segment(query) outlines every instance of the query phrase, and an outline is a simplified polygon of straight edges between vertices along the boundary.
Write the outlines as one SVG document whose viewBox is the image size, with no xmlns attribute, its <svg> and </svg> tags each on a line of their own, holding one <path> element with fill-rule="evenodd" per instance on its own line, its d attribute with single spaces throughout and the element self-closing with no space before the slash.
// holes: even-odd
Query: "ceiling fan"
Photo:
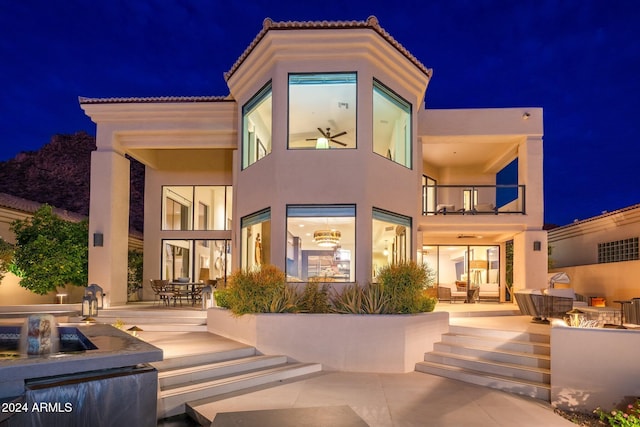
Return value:
<svg viewBox="0 0 640 427">
<path fill-rule="evenodd" d="M 326 132 L 321 129 L 322 128 L 317 128 L 324 138 L 325 138 L 330 142 L 332 142 L 340 145 L 345 147 L 348 145 L 347 144 L 340 141 L 333 139 L 347 134 L 346 130 L 335 135 L 331 135 L 330 130 L 330 128 L 326 128 Z M 305 140 L 310 141 L 315 141 L 318 139 L 316 138 L 308 138 Z"/>
</svg>

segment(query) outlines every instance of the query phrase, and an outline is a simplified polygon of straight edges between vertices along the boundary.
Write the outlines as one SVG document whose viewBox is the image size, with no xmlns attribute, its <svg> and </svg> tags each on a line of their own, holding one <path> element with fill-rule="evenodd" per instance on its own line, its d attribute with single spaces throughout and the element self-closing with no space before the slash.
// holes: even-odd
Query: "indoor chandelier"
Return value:
<svg viewBox="0 0 640 427">
<path fill-rule="evenodd" d="M 341 235 L 340 231 L 334 230 L 330 230 L 318 230 L 314 232 L 314 241 L 318 246 L 325 247 L 335 247 L 339 244 Z"/>
</svg>

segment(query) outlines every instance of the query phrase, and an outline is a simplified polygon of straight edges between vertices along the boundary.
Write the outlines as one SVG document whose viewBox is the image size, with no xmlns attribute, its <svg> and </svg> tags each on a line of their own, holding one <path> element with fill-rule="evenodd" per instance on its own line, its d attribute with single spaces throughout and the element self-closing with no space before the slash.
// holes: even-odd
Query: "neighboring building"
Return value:
<svg viewBox="0 0 640 427">
<path fill-rule="evenodd" d="M 601 296 L 606 298 L 608 306 L 618 306 L 614 301 L 640 297 L 640 287 L 636 281 L 640 271 L 639 241 L 640 235 L 640 204 L 628 207 L 563 226 L 548 231 L 549 244 L 552 248 L 552 256 L 554 271 L 563 271 L 568 273 L 573 287 L 577 292 L 586 296 Z"/>
<path fill-rule="evenodd" d="M 330 277 L 335 283 L 373 281 L 376 269 L 389 262 L 416 259 L 428 262 L 436 270 L 439 284 L 452 285 L 457 281 L 498 284 L 504 297 L 505 241 L 514 240 L 514 286 L 538 288 L 545 286 L 547 267 L 546 234 L 543 230 L 542 109 L 536 108 L 453 110 L 424 110 L 425 92 L 433 73 L 380 27 L 374 16 L 365 21 L 323 22 L 265 22 L 262 30 L 225 76 L 231 95 L 220 97 L 112 98 L 80 98 L 81 107 L 97 125 L 97 150 L 92 157 L 90 234 L 103 234 L 104 246 L 89 245 L 89 280 L 103 286 L 114 304 L 126 301 L 126 240 L 128 219 L 129 173 L 127 154 L 146 165 L 144 275 L 146 279 L 189 277 L 193 280 L 225 278 L 234 270 L 271 263 L 285 270 L 289 281 L 302 282 L 313 276 Z"/>
<path fill-rule="evenodd" d="M 12 244 L 16 243 L 14 234 L 11 230 L 11 224 L 17 220 L 24 220 L 32 217 L 35 212 L 43 206 L 43 204 L 4 193 L 0 193 L 0 238 Z M 38 295 L 20 286 L 18 277 L 11 273 L 7 273 L 0 283 L 0 306 L 13 305 L 21 305 L 55 303 L 61 301 L 56 296 L 56 292 L 52 292 L 46 295 Z M 88 218 L 84 215 L 53 207 L 53 213 L 65 221 L 79 222 Z M 128 247 L 132 249 L 143 250 L 142 233 L 131 230 L 128 240 Z M 80 302 L 84 291 L 74 286 L 69 286 L 66 291 L 67 297 L 63 302 Z"/>
</svg>

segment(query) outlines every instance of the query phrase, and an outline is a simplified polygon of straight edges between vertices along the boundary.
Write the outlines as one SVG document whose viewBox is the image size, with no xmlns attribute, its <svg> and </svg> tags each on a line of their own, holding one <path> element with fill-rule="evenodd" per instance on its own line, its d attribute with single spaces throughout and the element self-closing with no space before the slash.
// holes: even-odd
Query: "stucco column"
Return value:
<svg viewBox="0 0 640 427">
<path fill-rule="evenodd" d="M 91 158 L 90 206 L 89 219 L 89 283 L 95 283 L 102 287 L 106 295 L 105 302 L 112 306 L 126 303 L 127 299 L 128 241 L 129 219 L 129 203 L 130 169 L 129 160 L 122 155 L 114 151 L 93 151 Z M 102 234 L 102 247 L 93 237 Z"/>
<path fill-rule="evenodd" d="M 513 259 L 513 286 L 514 290 L 523 289 L 541 289 L 547 287 L 548 260 L 547 245 L 547 232 L 542 230 L 537 230 L 533 231 L 527 231 L 519 233 L 514 236 Z"/>
<path fill-rule="evenodd" d="M 527 216 L 533 219 L 538 226 L 542 227 L 544 220 L 544 206 L 543 202 L 544 198 L 543 185 L 543 143 L 541 137 L 529 136 L 527 138 L 526 143 L 519 146 L 518 155 L 519 162 L 518 183 L 526 185 L 525 206 Z"/>
</svg>

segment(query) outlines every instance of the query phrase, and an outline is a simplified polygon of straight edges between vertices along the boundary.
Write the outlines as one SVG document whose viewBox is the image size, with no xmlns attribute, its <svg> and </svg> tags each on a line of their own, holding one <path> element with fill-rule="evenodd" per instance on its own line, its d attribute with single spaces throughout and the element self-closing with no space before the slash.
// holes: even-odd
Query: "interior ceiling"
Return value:
<svg viewBox="0 0 640 427">
<path fill-rule="evenodd" d="M 517 148 L 521 138 L 509 136 L 482 136 L 478 137 L 422 137 L 424 161 L 436 167 L 455 167 L 476 166 L 480 165 L 483 169 L 494 163 L 496 159 L 505 158 L 511 160 L 517 155 Z M 499 167 L 504 167 L 503 163 Z"/>
<path fill-rule="evenodd" d="M 326 218 L 315 218 L 298 217 L 289 219 L 288 231 L 295 236 L 301 238 L 302 242 L 302 248 L 305 250 L 326 250 L 320 247 L 313 241 L 313 233 L 318 230 L 325 229 L 334 229 L 340 231 L 342 236 L 339 244 L 343 247 L 348 246 L 353 248 L 355 244 L 354 222 L 352 218 L 331 217 L 329 224 Z M 373 228 L 373 250 L 382 252 L 385 246 L 391 244 L 395 236 L 395 226 L 388 230 L 390 224 L 375 221 Z"/>
<path fill-rule="evenodd" d="M 324 132 L 328 127 L 332 136 L 346 130 L 347 134 L 337 138 L 351 147 L 355 147 L 356 128 L 355 130 L 356 96 L 355 85 L 332 85 L 328 87 L 324 85 L 291 85 L 289 97 L 291 103 L 290 110 L 289 130 L 292 140 L 303 140 L 307 138 L 317 138 L 322 136 L 316 128 L 321 128 Z"/>
</svg>

